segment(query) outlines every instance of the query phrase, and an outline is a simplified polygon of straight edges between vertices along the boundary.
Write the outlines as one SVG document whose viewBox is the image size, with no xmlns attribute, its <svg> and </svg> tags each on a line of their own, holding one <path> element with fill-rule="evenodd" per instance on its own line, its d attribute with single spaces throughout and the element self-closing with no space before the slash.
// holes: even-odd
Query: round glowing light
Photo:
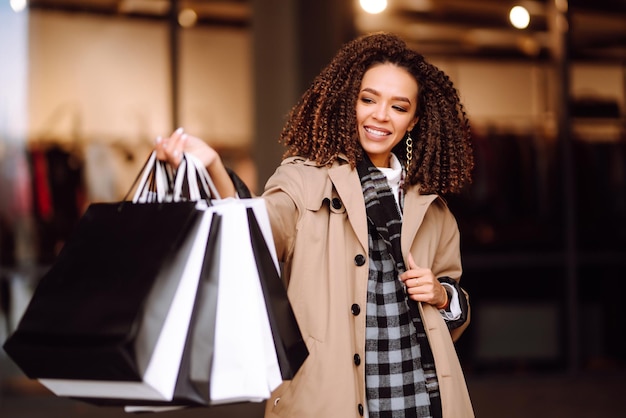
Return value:
<svg viewBox="0 0 626 418">
<path fill-rule="evenodd" d="M 368 13 L 373 14 L 377 14 L 385 10 L 387 6 L 387 0 L 360 0 L 360 4 L 363 10 Z"/>
<path fill-rule="evenodd" d="M 197 22 L 198 17 L 196 12 L 193 9 L 185 8 L 179 12 L 178 19 L 180 26 L 187 28 L 194 26 Z"/>
<path fill-rule="evenodd" d="M 27 6 L 27 0 L 10 0 L 10 5 L 11 9 L 15 12 L 20 12 L 24 10 Z"/>
<path fill-rule="evenodd" d="M 528 10 L 521 6 L 515 6 L 510 10 L 509 17 L 511 23 L 515 28 L 520 29 L 524 29 L 528 27 L 530 20 L 530 16 Z"/>
</svg>

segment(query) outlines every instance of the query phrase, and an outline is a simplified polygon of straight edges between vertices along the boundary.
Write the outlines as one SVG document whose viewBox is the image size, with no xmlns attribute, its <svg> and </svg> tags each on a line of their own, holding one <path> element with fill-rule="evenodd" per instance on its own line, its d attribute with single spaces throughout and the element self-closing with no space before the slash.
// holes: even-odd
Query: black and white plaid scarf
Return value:
<svg viewBox="0 0 626 418">
<path fill-rule="evenodd" d="M 441 417 L 441 405 L 433 358 L 416 302 L 407 299 L 403 285 L 397 276 L 405 270 L 400 245 L 402 218 L 386 177 L 366 156 L 356 166 L 362 185 L 368 221 L 369 251 L 370 256 L 366 321 L 366 388 L 370 418 L 385 417 L 401 418 L 406 417 Z M 403 197 L 401 193 L 399 206 L 403 205 Z"/>
</svg>

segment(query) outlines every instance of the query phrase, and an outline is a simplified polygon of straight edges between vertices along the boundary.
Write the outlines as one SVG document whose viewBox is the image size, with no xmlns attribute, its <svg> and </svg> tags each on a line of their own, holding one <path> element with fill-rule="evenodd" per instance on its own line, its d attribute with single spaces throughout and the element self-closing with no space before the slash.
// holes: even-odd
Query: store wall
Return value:
<svg viewBox="0 0 626 418">
<path fill-rule="evenodd" d="M 131 19 L 100 17 L 82 14 L 67 14 L 33 11 L 30 17 L 29 43 L 30 47 L 28 110 L 30 115 L 29 140 L 49 139 L 94 141 L 121 140 L 131 143 L 150 141 L 158 135 L 171 133 L 171 88 L 169 54 L 169 30 L 166 22 Z M 250 142 L 251 114 L 250 39 L 246 31 L 216 28 L 195 28 L 182 32 L 180 40 L 180 121 L 186 128 L 218 145 L 245 146 Z"/>
</svg>

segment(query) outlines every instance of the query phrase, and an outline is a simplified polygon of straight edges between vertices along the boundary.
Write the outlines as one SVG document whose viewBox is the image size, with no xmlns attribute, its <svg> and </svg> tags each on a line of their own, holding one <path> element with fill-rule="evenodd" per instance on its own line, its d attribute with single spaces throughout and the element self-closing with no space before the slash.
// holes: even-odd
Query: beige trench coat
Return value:
<svg viewBox="0 0 626 418">
<path fill-rule="evenodd" d="M 318 166 L 312 162 L 292 158 L 283 162 L 267 183 L 264 195 L 270 217 L 279 259 L 283 262 L 289 297 L 310 353 L 307 359 L 293 380 L 284 382 L 267 401 L 266 417 L 330 418 L 358 417 L 366 403 L 364 361 L 357 361 L 365 358 L 365 314 L 368 274 L 368 242 L 366 216 L 360 182 L 357 173 L 342 159 L 330 168 Z M 417 264 L 431 268 L 436 277 L 447 276 L 458 279 L 461 274 L 458 227 L 455 220 L 442 199 L 434 195 L 419 195 L 416 189 L 406 192 L 401 242 L 403 253 L 411 252 Z M 433 351 L 440 388 L 444 418 L 473 418 L 472 408 L 465 381 L 453 343 L 470 321 L 451 334 L 437 309 L 428 304 L 419 304 L 427 335 Z"/>
</svg>

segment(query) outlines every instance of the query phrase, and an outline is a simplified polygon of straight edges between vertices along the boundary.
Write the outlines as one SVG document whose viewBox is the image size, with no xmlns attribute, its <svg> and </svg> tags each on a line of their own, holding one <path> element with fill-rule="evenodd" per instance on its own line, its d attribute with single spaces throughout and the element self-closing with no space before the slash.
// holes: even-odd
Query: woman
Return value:
<svg viewBox="0 0 626 418">
<path fill-rule="evenodd" d="M 461 270 L 458 227 L 441 194 L 457 192 L 470 181 L 473 164 L 468 122 L 456 91 L 448 77 L 393 35 L 380 33 L 361 37 L 345 45 L 315 80 L 290 113 L 280 138 L 287 148 L 286 158 L 266 184 L 264 193 L 279 258 L 284 264 L 284 276 L 290 299 L 310 354 L 293 380 L 284 382 L 267 402 L 266 417 L 470 417 L 474 414 L 453 343 L 470 322 L 466 293 L 458 286 Z M 217 153 L 201 140 L 178 130 L 168 138 L 157 142 L 160 157 L 178 165 L 182 151 L 193 153 L 205 163 L 223 197 L 236 195 L 234 187 Z"/>
</svg>

